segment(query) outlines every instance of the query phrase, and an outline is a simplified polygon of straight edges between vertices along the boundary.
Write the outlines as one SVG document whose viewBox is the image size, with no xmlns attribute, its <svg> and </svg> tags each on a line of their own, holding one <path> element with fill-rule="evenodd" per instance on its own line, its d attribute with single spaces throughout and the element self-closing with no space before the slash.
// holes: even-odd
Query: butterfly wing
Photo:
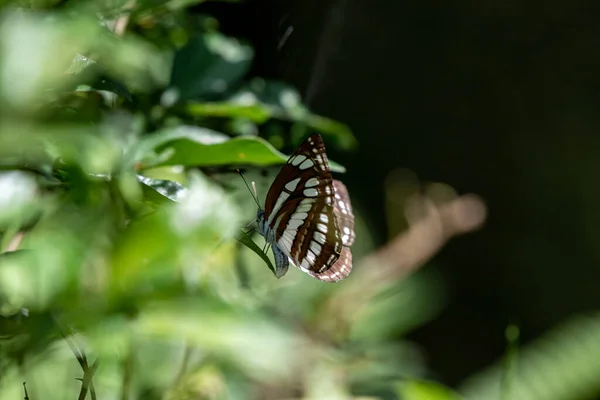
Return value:
<svg viewBox="0 0 600 400">
<path fill-rule="evenodd" d="M 268 192 L 265 207 L 265 216 L 267 225 L 274 234 L 276 245 L 302 270 L 312 275 L 325 272 L 332 267 L 339 257 L 343 247 L 342 234 L 337 224 L 334 207 L 335 190 L 324 145 L 321 138 L 317 133 L 307 138 L 291 157 L 276 178 Z"/>
<path fill-rule="evenodd" d="M 342 234 L 342 238 L 343 246 L 349 247 L 354 243 L 355 237 L 354 224 L 355 226 L 355 219 L 352 208 L 348 191 L 344 184 L 338 180 L 333 180 L 334 192 L 334 210 L 338 224 Z"/>
<path fill-rule="evenodd" d="M 341 231 L 343 247 L 339 257 L 330 269 L 324 272 L 311 275 L 321 280 L 331 282 L 336 282 L 347 277 L 352 269 L 352 255 L 350 247 L 354 242 L 355 238 L 354 225 L 354 216 L 348 192 L 344 184 L 338 180 L 334 180 L 333 183 L 335 195 L 334 196 L 334 211 L 338 227 Z"/>
</svg>

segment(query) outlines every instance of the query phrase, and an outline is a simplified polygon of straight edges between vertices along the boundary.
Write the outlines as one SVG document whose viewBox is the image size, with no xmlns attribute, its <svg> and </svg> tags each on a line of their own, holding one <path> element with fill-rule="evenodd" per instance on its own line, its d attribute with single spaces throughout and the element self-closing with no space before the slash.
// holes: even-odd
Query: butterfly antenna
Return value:
<svg viewBox="0 0 600 400">
<path fill-rule="evenodd" d="M 255 181 L 252 181 L 251 184 L 252 188 L 254 192 L 255 198 L 258 198 L 257 191 L 255 183 Z"/>
<path fill-rule="evenodd" d="M 254 190 L 253 192 L 250 188 L 250 186 L 239 169 L 237 169 L 237 171 L 243 180 L 246 186 L 250 192 L 258 207 L 261 209 L 260 202 L 259 204 L 258 198 L 256 192 L 256 188 L 254 180 L 252 183 Z"/>
</svg>

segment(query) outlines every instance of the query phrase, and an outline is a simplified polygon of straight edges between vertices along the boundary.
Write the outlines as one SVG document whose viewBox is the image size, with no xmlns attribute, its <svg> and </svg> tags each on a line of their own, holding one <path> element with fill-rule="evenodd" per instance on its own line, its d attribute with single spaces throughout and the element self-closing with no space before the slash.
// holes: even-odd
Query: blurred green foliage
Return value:
<svg viewBox="0 0 600 400">
<path fill-rule="evenodd" d="M 279 150 L 293 147 L 308 130 L 318 130 L 331 144 L 348 149 L 356 143 L 345 126 L 309 112 L 294 89 L 282 83 L 246 77 L 253 58 L 252 46 L 219 34 L 217 21 L 188 11 L 194 1 L 104 1 L 18 2 L 3 5 L 0 17 L 0 103 L 0 230 L 2 234 L 0 264 L 1 399 L 24 397 L 24 381 L 30 399 L 102 398 L 229 399 L 261 398 L 280 388 L 316 397 L 349 393 L 348 382 L 325 379 L 339 373 L 340 363 L 348 360 L 348 356 L 294 328 L 316 310 L 327 290 L 299 274 L 279 283 L 261 263 L 265 262 L 234 239 L 256 246 L 248 236 L 240 236 L 240 230 L 257 210 L 235 170 L 242 167 L 264 192 L 276 168 L 288 158 Z M 266 177 L 252 175 L 268 166 Z M 258 136 L 267 129 L 270 142 Z M 343 167 L 333 163 L 333 170 L 343 172 Z M 317 367 L 317 377 L 307 369 Z"/>
<path fill-rule="evenodd" d="M 421 354 L 413 344 L 396 338 L 433 317 L 444 303 L 434 279 L 419 274 L 381 293 L 343 330 L 334 313 L 321 310 L 342 284 L 329 286 L 295 271 L 278 281 L 265 266 L 273 267 L 250 237 L 239 231 L 254 215 L 257 207 L 235 171 L 241 167 L 263 196 L 277 167 L 288 158 L 280 150 L 293 148 L 310 131 L 319 131 L 330 145 L 349 150 L 357 144 L 346 126 L 310 112 L 301 102 L 298 93 L 286 84 L 247 77 L 253 56 L 252 45 L 219 34 L 217 22 L 209 16 L 190 12 L 189 7 L 203 1 L 93 0 L 87 1 L 3 1 L 0 16 L 0 400 L 24 398 L 23 381 L 30 399 L 187 399 L 270 399 L 279 398 L 344 399 L 352 397 L 417 400 L 457 399 L 458 395 L 440 385 L 423 381 L 427 374 Z M 371 249 L 363 217 L 357 212 L 357 229 L 361 234 L 355 258 Z M 344 167 L 332 162 L 333 170 L 343 173 Z"/>
</svg>

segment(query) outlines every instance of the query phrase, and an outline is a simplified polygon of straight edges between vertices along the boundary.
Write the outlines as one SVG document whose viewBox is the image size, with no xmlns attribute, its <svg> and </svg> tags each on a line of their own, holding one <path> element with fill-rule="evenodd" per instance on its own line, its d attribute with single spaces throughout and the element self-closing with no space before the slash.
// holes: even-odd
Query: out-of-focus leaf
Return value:
<svg viewBox="0 0 600 400">
<path fill-rule="evenodd" d="M 120 96 L 129 101 L 133 100 L 132 96 L 124 84 L 120 82 L 105 75 L 100 75 L 92 84 L 93 89 L 109 91 L 116 94 Z"/>
<path fill-rule="evenodd" d="M 170 10 L 176 10 L 194 5 L 208 1 L 209 0 L 170 0 L 166 1 L 164 6 Z M 239 2 L 242 0 L 218 0 L 216 1 L 227 2 Z"/>
<path fill-rule="evenodd" d="M 66 82 L 68 75 L 64 73 L 69 69 L 72 59 L 78 49 L 90 36 L 73 36 L 67 41 L 68 32 L 75 28 L 72 23 L 63 28 L 58 24 L 31 12 L 21 10 L 4 13 L 2 17 L 0 33 L 2 52 L 2 61 L 0 65 L 0 84 L 1 92 L 4 102 L 12 107 L 27 109 L 42 96 L 44 90 L 59 87 Z M 97 31 L 98 27 L 90 26 L 91 31 Z"/>
<path fill-rule="evenodd" d="M 68 291 L 74 280 L 78 279 L 82 271 L 82 265 L 87 256 L 93 254 L 95 243 L 103 240 L 107 221 L 98 213 L 91 209 L 87 215 L 77 215 L 75 220 L 72 212 L 66 211 L 48 216 L 37 223 L 33 230 L 23 240 L 24 246 L 29 251 L 10 253 L 10 256 L 0 258 L 0 292 L 5 295 L 9 303 L 16 307 L 34 310 L 44 310 L 53 305 L 57 305 L 61 295 Z"/>
<path fill-rule="evenodd" d="M 49 349 L 42 354 L 32 358 L 26 363 L 27 373 L 23 374 L 23 367 L 14 364 L 4 370 L 2 385 L 0 392 L 0 400 L 21 399 L 25 398 L 23 381 L 25 382 L 30 399 L 37 398 L 38 394 L 49 400 L 76 399 L 81 388 L 81 382 L 73 378 L 82 376 L 81 369 L 68 346 L 64 341 L 58 341 L 51 345 Z M 117 395 L 117 391 L 113 389 L 112 394 Z M 102 394 L 110 395 L 101 389 Z"/>
<path fill-rule="evenodd" d="M 241 79 L 249 70 L 253 56 L 253 51 L 251 47 L 242 44 L 234 39 L 226 37 L 216 32 L 212 32 L 194 37 L 182 48 L 176 53 L 173 64 L 170 87 L 177 91 L 178 99 L 205 98 L 211 98 L 222 95 L 228 91 L 235 85 L 239 83 Z"/>
<path fill-rule="evenodd" d="M 17 171 L 11 171 L 9 172 L 0 172 L 0 229 L 8 224 L 28 218 L 37 212 L 39 208 L 40 200 L 36 198 L 38 188 L 34 178 L 31 174 Z"/>
<path fill-rule="evenodd" d="M 296 113 L 308 114 L 307 108 L 301 103 L 301 99 L 299 93 L 292 86 L 282 82 L 274 81 L 265 81 L 264 79 L 254 78 L 245 86 L 230 97 L 229 101 L 238 104 L 261 104 L 282 109 L 292 115 Z"/>
<path fill-rule="evenodd" d="M 340 367 L 324 360 L 316 364 L 311 365 L 306 385 L 306 394 L 305 398 L 308 400 L 318 400 L 322 399 L 339 400 L 345 400 L 352 397 L 344 381 L 340 377 Z"/>
<path fill-rule="evenodd" d="M 371 340 L 380 340 L 402 335 L 435 317 L 440 311 L 444 303 L 444 289 L 438 276 L 426 270 L 417 273 L 402 281 L 395 288 L 390 288 L 375 298 L 359 313 L 352 328 L 351 334 L 354 339 Z"/>
<path fill-rule="evenodd" d="M 389 387 L 391 377 L 411 377 L 415 380 L 422 377 L 427 373 L 425 359 L 416 345 L 409 342 L 395 340 L 379 341 L 366 341 L 360 340 L 347 343 L 344 349 L 344 363 L 351 365 L 347 377 L 352 384 L 362 388 L 372 388 L 384 386 Z"/>
<path fill-rule="evenodd" d="M 132 95 L 123 83 L 110 77 L 107 70 L 94 60 L 80 54 L 76 54 L 73 61 L 65 73 L 74 75 L 70 82 L 73 85 L 79 85 L 78 90 L 82 90 L 81 85 L 89 85 L 89 90 L 102 90 L 114 93 L 132 102 Z"/>
<path fill-rule="evenodd" d="M 183 196 L 178 196 L 178 202 L 166 205 L 154 213 L 132 222 L 116 247 L 112 262 L 112 272 L 113 286 L 116 292 L 126 292 L 133 288 L 140 288 L 146 285 L 160 286 L 179 281 L 184 271 L 189 276 L 193 270 L 201 272 L 203 266 L 208 264 L 206 258 L 214 252 L 221 241 L 233 238 L 240 225 L 239 209 L 224 192 L 201 176 L 197 176 L 190 184 Z"/>
<path fill-rule="evenodd" d="M 166 180 L 154 179 L 138 175 L 138 180 L 143 183 L 143 191 L 145 200 L 157 205 L 173 202 L 177 202 L 182 196 L 185 196 L 186 188 L 177 182 Z"/>
<path fill-rule="evenodd" d="M 279 278 L 284 275 L 287 270 L 282 274 L 278 274 L 275 268 L 271 262 L 269 258 L 252 239 L 246 232 L 241 231 L 236 238 L 239 242 L 243 244 L 263 259 L 268 267 L 273 273 L 277 277 Z"/>
<path fill-rule="evenodd" d="M 197 301 L 190 299 L 186 301 L 164 302 L 148 305 L 136 321 L 138 335 L 169 339 L 185 339 L 190 345 L 197 346 L 204 354 L 219 356 L 240 368 L 247 374 L 263 381 L 277 382 L 293 374 L 293 366 L 301 355 L 298 351 L 299 342 L 289 331 L 271 322 L 265 317 L 250 310 L 235 310 L 207 300 Z"/>
<path fill-rule="evenodd" d="M 12 107 L 25 110 L 34 110 L 40 103 L 48 98 L 49 90 L 59 90 L 74 79 L 75 75 L 95 68 L 96 64 L 89 58 L 81 54 L 94 53 L 93 59 L 110 74 L 128 82 L 128 86 L 144 92 L 158 84 L 165 85 L 168 80 L 168 58 L 151 45 L 138 37 L 129 34 L 117 39 L 99 25 L 95 19 L 81 17 L 76 19 L 67 18 L 60 14 L 42 15 L 22 10 L 6 12 L 2 15 L 0 34 L 2 49 L 2 55 L 0 65 L 0 94 L 4 103 Z"/>
<path fill-rule="evenodd" d="M 44 165 L 51 164 L 59 158 L 69 165 L 76 165 L 87 174 L 107 176 L 114 170 L 121 157 L 123 149 L 117 137 L 104 134 L 98 126 L 84 126 L 76 124 L 55 124 L 51 125 L 18 123 L 0 124 L 0 163 L 6 166 L 17 165 L 25 165 L 42 169 Z"/>
<path fill-rule="evenodd" d="M 269 108 L 256 104 L 252 105 L 238 104 L 227 102 L 201 102 L 196 103 L 189 103 L 184 106 L 186 113 L 192 116 L 217 117 L 242 118 L 250 120 L 256 123 L 261 124 L 267 121 L 271 117 L 272 113 Z"/>
<path fill-rule="evenodd" d="M 153 89 L 167 85 L 169 77 L 169 67 L 171 60 L 170 54 L 160 50 L 151 44 L 139 37 L 129 34 L 117 39 L 105 33 L 93 44 L 92 48 L 98 55 L 98 62 L 106 73 L 114 79 L 127 83 L 128 89 L 148 94 Z"/>
<path fill-rule="evenodd" d="M 271 144 L 259 137 L 237 137 L 229 140 L 227 136 L 208 129 L 196 127 L 181 127 L 174 129 L 170 129 L 148 136 L 142 141 L 137 155 L 140 165 L 140 169 L 160 166 L 173 165 L 196 166 L 204 167 L 245 165 L 264 166 L 282 164 L 286 162 L 289 157 L 276 150 Z M 330 160 L 331 170 L 337 172 L 345 172 L 345 168 Z"/>
<path fill-rule="evenodd" d="M 65 72 L 68 74 L 79 74 L 87 70 L 89 67 L 98 64 L 94 60 L 81 54 L 77 53 L 68 69 Z"/>
<path fill-rule="evenodd" d="M 234 94 L 228 101 L 234 104 L 254 109 L 260 107 L 264 114 L 272 118 L 296 122 L 298 123 L 295 138 L 297 146 L 308 132 L 316 131 L 341 148 L 350 149 L 356 147 L 357 142 L 349 128 L 345 124 L 311 113 L 306 106 L 302 104 L 300 96 L 294 88 L 287 84 L 280 82 L 266 81 L 256 78 L 247 85 Z M 262 123 L 261 119 L 251 119 L 257 123 Z"/>
<path fill-rule="evenodd" d="M 442 385 L 433 382 L 419 381 L 409 381 L 398 384 L 397 393 L 404 400 L 461 400 L 460 396 L 451 390 Z"/>
<path fill-rule="evenodd" d="M 229 382 L 234 374 L 227 374 L 217 365 L 211 365 L 201 366 L 201 367 L 185 376 L 178 384 L 178 385 L 170 390 L 165 397 L 165 400 L 194 399 L 211 398 L 244 399 L 247 397 L 242 393 L 232 393 Z M 250 389 L 246 387 L 245 393 Z"/>
<path fill-rule="evenodd" d="M 532 343 L 520 347 L 513 359 L 515 370 L 512 374 L 505 356 L 491 366 L 469 378 L 461 384 L 459 391 L 465 399 L 472 400 L 486 399 L 495 400 L 557 400 L 592 399 L 600 396 L 600 382 L 597 378 L 600 373 L 600 313 L 596 312 L 573 317 L 553 329 Z"/>
</svg>

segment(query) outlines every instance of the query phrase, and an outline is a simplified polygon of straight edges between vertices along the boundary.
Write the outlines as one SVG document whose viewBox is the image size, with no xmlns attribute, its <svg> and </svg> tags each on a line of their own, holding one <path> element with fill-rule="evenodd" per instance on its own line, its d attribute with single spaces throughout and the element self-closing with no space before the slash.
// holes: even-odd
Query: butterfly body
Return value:
<svg viewBox="0 0 600 400">
<path fill-rule="evenodd" d="M 335 282 L 348 276 L 352 267 L 352 259 L 349 247 L 354 242 L 354 220 L 347 190 L 341 182 L 333 180 L 322 140 L 319 135 L 313 134 L 307 138 L 291 157 L 276 178 L 267 195 L 264 210 L 257 211 L 258 231 L 272 247 L 276 266 L 276 275 L 280 277 L 286 274 L 290 260 L 303 271 L 320 280 Z"/>
</svg>

